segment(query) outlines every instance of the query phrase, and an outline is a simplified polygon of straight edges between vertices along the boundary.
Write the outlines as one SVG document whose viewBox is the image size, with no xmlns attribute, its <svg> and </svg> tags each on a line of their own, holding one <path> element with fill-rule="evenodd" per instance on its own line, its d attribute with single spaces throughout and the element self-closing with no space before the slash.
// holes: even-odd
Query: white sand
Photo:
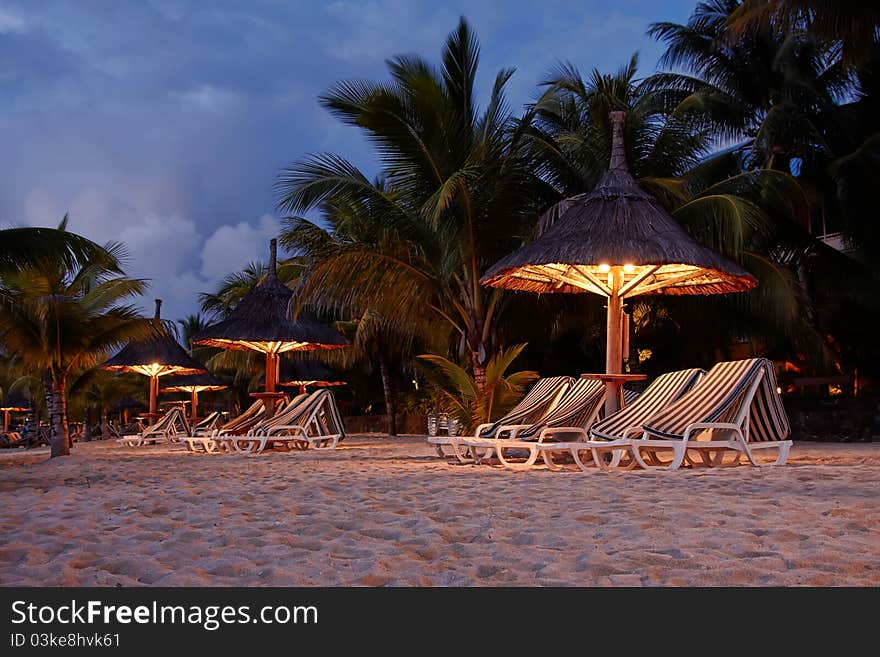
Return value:
<svg viewBox="0 0 880 657">
<path fill-rule="evenodd" d="M 549 471 L 513 472 L 489 466 L 454 466 L 436 457 L 423 438 L 351 436 L 334 452 L 277 453 L 254 456 L 189 454 L 169 445 L 126 449 L 110 443 L 81 443 L 70 458 L 47 460 L 45 450 L 0 451 L 0 584 L 7 585 L 567 585 L 852 585 L 880 586 L 880 484 L 880 444 L 796 444 L 785 468 L 684 469 L 673 473 Z"/>
</svg>

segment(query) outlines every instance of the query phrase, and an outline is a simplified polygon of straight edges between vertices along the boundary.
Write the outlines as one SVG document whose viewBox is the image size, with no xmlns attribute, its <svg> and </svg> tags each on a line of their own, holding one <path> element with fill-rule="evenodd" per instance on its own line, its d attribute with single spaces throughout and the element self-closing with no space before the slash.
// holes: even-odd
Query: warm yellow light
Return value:
<svg viewBox="0 0 880 657">
<path fill-rule="evenodd" d="M 634 265 L 630 264 L 624 264 L 623 269 L 624 273 L 632 273 L 635 269 Z"/>
<path fill-rule="evenodd" d="M 601 273 L 608 273 L 610 270 L 610 265 L 609 265 L 605 263 L 600 263 L 602 264 L 599 264 L 598 268 Z"/>
<path fill-rule="evenodd" d="M 782 389 L 781 387 L 777 387 L 776 390 L 777 394 L 781 394 L 782 393 Z"/>
</svg>

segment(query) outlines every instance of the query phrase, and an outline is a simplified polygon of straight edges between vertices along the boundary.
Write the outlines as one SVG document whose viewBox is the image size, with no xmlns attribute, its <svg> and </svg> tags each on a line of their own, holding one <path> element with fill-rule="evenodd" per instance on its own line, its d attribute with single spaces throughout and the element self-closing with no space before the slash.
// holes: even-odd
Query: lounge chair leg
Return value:
<svg viewBox="0 0 880 657">
<path fill-rule="evenodd" d="M 581 460 L 580 454 L 583 450 L 589 452 L 593 461 L 598 464 L 598 461 L 591 450 L 587 448 L 573 447 L 570 450 L 576 465 L 584 472 L 588 471 L 588 465 Z"/>
<path fill-rule="evenodd" d="M 661 465 L 650 464 L 642 457 L 641 452 L 642 446 L 638 444 L 638 441 L 634 441 L 632 447 L 633 456 L 641 468 L 648 470 L 676 470 L 681 466 L 685 459 L 687 452 L 687 446 L 686 441 L 676 442 L 670 441 L 670 446 L 673 450 L 674 455 L 672 461 Z M 654 454 L 654 450 L 652 449 L 648 452 L 652 454 L 652 461 L 657 461 Z"/>
<path fill-rule="evenodd" d="M 563 469 L 561 466 L 557 465 L 553 459 L 552 452 L 548 450 L 541 450 L 541 455 L 544 462 L 548 469 L 552 471 L 559 471 Z"/>
</svg>

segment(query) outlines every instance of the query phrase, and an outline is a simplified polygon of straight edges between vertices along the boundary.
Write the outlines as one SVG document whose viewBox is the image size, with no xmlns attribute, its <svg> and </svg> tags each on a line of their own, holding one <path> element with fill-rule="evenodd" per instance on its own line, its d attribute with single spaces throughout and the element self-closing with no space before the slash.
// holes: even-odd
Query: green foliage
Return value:
<svg viewBox="0 0 880 657">
<path fill-rule="evenodd" d="M 455 417 L 466 430 L 473 431 L 478 425 L 501 417 L 519 401 L 528 385 L 540 377 L 535 371 L 522 371 L 506 374 L 513 362 L 527 345 L 519 344 L 505 349 L 501 349 L 489 359 L 486 370 L 486 385 L 480 390 L 472 375 L 459 365 L 442 356 L 427 353 L 418 357 L 432 366 L 424 369 L 440 398 L 443 410 Z"/>
</svg>

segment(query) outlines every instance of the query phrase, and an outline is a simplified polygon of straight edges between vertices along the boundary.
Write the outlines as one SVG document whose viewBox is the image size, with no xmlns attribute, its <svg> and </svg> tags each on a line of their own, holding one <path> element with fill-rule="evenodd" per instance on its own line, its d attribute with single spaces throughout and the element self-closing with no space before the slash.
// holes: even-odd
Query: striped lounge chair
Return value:
<svg viewBox="0 0 880 657">
<path fill-rule="evenodd" d="M 495 454 L 502 465 L 512 468 L 530 467 L 536 461 L 540 446 L 554 440 L 561 435 L 576 434 L 586 436 L 586 432 L 599 416 L 605 396 L 605 385 L 600 381 L 579 379 L 565 392 L 554 407 L 534 424 L 512 428 L 509 438 L 503 437 L 506 427 L 502 427 L 497 438 L 472 438 L 464 440 L 464 444 L 472 448 L 470 453 L 477 454 L 475 448 L 486 448 L 486 453 L 474 460 L 481 461 Z M 510 456 L 524 451 L 528 454 L 523 462 L 514 462 Z"/>
<path fill-rule="evenodd" d="M 213 411 L 208 415 L 196 424 L 192 426 L 191 435 L 196 436 L 208 433 L 218 428 L 222 425 L 222 417 L 220 411 Z"/>
<path fill-rule="evenodd" d="M 203 451 L 207 453 L 215 453 L 225 446 L 221 438 L 225 436 L 245 433 L 262 421 L 265 414 L 265 406 L 262 400 L 257 400 L 242 413 L 223 424 L 200 435 L 195 432 L 181 439 L 183 443 L 190 452 Z"/>
<path fill-rule="evenodd" d="M 586 472 L 589 461 L 585 463 L 581 456 L 586 451 L 590 451 L 594 463 L 601 468 L 615 467 L 620 464 L 622 456 L 629 451 L 630 438 L 634 435 L 642 432 L 642 423 L 678 399 L 694 386 L 705 374 L 705 370 L 694 368 L 663 374 L 653 381 L 644 392 L 631 401 L 623 409 L 596 423 L 589 429 L 589 436 L 575 442 L 542 445 L 539 450 L 546 465 L 554 469 L 553 452 L 570 452 L 576 465 Z M 610 462 L 606 462 L 605 455 L 610 452 L 611 457 Z M 635 466 L 635 461 L 631 459 L 628 465 Z"/>
<path fill-rule="evenodd" d="M 301 449 L 334 449 L 345 434 L 341 416 L 332 393 L 324 388 L 307 395 L 301 395 L 288 405 L 279 413 L 259 425 L 246 435 L 226 437 L 227 449 L 246 454 L 263 452 L 267 446 L 286 445 Z"/>
<path fill-rule="evenodd" d="M 177 442 L 190 434 L 189 425 L 184 413 L 180 407 L 174 406 L 162 416 L 153 424 L 147 427 L 137 434 L 124 435 L 116 441 L 120 444 L 126 446 L 140 446 L 161 441 Z"/>
<path fill-rule="evenodd" d="M 706 466 L 722 465 L 724 454 L 730 451 L 735 453 L 734 465 L 744 453 L 752 465 L 760 465 L 753 456 L 756 450 L 770 448 L 779 450 L 775 465 L 785 464 L 792 443 L 788 439 L 790 426 L 778 392 L 774 365 L 764 357 L 744 360 L 719 363 L 690 391 L 675 402 L 644 422 L 642 437 L 630 441 L 634 458 L 641 467 L 648 469 L 677 469 L 686 461 L 693 465 L 688 452 L 697 452 Z M 673 455 L 672 461 L 664 462 L 659 459 L 658 452 L 671 450 Z"/>
<path fill-rule="evenodd" d="M 428 443 L 434 445 L 439 456 L 444 457 L 449 456 L 443 452 L 443 446 L 450 446 L 454 454 L 461 460 L 459 445 L 467 438 L 492 438 L 497 437 L 504 427 L 518 427 L 522 425 L 532 425 L 553 408 L 563 393 L 574 384 L 574 379 L 567 376 L 542 378 L 538 380 L 520 402 L 500 419 L 492 423 L 486 423 L 479 425 L 472 436 L 433 436 L 428 439 Z"/>
</svg>

